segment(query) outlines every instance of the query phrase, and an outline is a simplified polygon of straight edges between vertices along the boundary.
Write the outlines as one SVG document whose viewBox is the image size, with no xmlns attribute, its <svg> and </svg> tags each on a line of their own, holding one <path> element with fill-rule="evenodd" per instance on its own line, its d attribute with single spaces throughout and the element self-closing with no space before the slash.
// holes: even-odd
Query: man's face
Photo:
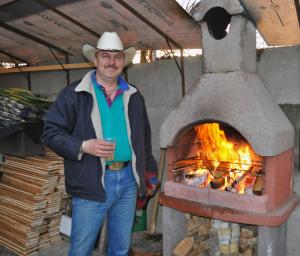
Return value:
<svg viewBox="0 0 300 256">
<path fill-rule="evenodd" d="M 100 51 L 99 50 L 96 54 L 95 64 L 97 67 L 97 72 L 101 79 L 105 81 L 112 81 L 112 80 L 116 81 L 118 77 L 121 73 L 123 69 L 124 65 L 124 53 L 120 52 Z"/>
</svg>

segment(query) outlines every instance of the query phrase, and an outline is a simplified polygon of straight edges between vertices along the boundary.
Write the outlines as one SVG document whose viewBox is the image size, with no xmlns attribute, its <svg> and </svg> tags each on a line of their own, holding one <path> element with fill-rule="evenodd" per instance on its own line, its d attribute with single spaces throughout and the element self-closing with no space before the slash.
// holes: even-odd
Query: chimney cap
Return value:
<svg viewBox="0 0 300 256">
<path fill-rule="evenodd" d="M 223 8 L 231 15 L 235 15 L 244 13 L 244 9 L 242 5 L 240 4 L 239 0 L 225 0 L 227 1 L 221 0 L 204 0 L 200 2 L 191 10 L 191 14 L 194 19 L 198 22 L 203 21 L 204 18 L 207 12 L 211 9 L 217 7 Z"/>
</svg>

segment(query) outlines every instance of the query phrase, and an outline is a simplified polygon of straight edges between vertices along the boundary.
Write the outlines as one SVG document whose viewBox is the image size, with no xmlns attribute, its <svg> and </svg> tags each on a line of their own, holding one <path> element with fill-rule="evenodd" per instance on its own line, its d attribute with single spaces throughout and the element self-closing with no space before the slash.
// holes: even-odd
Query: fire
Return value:
<svg viewBox="0 0 300 256">
<path fill-rule="evenodd" d="M 197 153 L 197 168 L 186 172 L 189 175 L 196 175 L 202 177 L 202 179 L 198 179 L 196 185 L 201 188 L 204 188 L 210 186 L 217 189 L 224 190 L 228 190 L 240 193 L 245 193 L 245 189 L 250 186 L 253 186 L 256 176 L 256 172 L 261 169 L 261 157 L 256 154 L 245 140 L 239 138 L 239 141 L 229 140 L 226 136 L 225 132 L 220 127 L 219 123 L 208 123 L 194 127 L 199 145 Z M 257 169 L 257 160 L 258 158 L 260 163 Z M 256 164 L 252 163 L 255 158 Z M 195 183 L 194 178 L 191 182 Z"/>
</svg>

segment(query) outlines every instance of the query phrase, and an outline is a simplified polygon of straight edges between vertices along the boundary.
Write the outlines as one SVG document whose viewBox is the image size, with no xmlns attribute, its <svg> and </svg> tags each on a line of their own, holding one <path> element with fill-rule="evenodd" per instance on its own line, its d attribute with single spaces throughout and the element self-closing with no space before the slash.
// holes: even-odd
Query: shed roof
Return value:
<svg viewBox="0 0 300 256">
<path fill-rule="evenodd" d="M 126 46 L 134 46 L 138 49 L 164 49 L 168 48 L 167 40 L 173 48 L 202 48 L 200 27 L 182 8 L 175 0 L 61 0 L 53 0 L 49 1 L 43 0 L 0 0 L 0 61 L 13 62 L 28 62 L 31 66 L 44 62 L 51 62 L 59 60 L 65 63 L 67 58 L 74 56 L 81 56 L 81 48 L 84 43 L 95 45 L 98 38 L 105 31 L 117 31 Z M 256 24 L 262 35 L 269 45 L 295 45 L 300 44 L 300 0 L 272 0 L 241 0 L 252 19 Z"/>
<path fill-rule="evenodd" d="M 42 0 L 0 1 L 5 5 L 0 6 L 0 38 L 1 42 L 0 59 L 10 61 L 12 56 L 33 64 L 55 58 L 48 48 L 53 49 L 56 56 L 60 58 L 65 58 L 66 52 L 69 56 L 81 54 L 81 48 L 84 43 L 95 45 L 97 40 L 104 31 L 117 31 L 126 46 L 134 46 L 138 49 L 168 49 L 167 38 L 174 48 L 201 48 L 201 31 L 198 25 L 181 7 L 176 1 L 172 0 L 112 0 L 60 0 L 46 1 Z M 4 54 L 8 53 L 11 57 Z"/>
</svg>

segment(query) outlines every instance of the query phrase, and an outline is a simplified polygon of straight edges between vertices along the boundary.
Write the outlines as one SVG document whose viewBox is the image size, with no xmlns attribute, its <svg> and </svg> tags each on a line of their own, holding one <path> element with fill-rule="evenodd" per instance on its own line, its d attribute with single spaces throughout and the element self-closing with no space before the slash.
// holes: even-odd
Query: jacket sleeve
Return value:
<svg viewBox="0 0 300 256">
<path fill-rule="evenodd" d="M 145 129 L 145 140 L 146 166 L 146 172 L 151 172 L 157 174 L 157 170 L 158 170 L 156 161 L 152 153 L 152 148 L 151 133 L 151 129 L 149 120 L 145 104 L 144 100 L 143 102 L 144 115 Z"/>
<path fill-rule="evenodd" d="M 75 125 L 77 113 L 76 109 L 75 100 L 76 94 L 72 85 L 69 85 L 60 93 L 56 100 L 52 105 L 47 114 L 46 119 L 44 123 L 44 127 L 43 140 L 44 144 L 49 147 L 60 156 L 69 160 L 78 160 L 78 157 L 82 141 L 82 139 L 77 137 L 72 136 L 73 129 Z"/>
</svg>

